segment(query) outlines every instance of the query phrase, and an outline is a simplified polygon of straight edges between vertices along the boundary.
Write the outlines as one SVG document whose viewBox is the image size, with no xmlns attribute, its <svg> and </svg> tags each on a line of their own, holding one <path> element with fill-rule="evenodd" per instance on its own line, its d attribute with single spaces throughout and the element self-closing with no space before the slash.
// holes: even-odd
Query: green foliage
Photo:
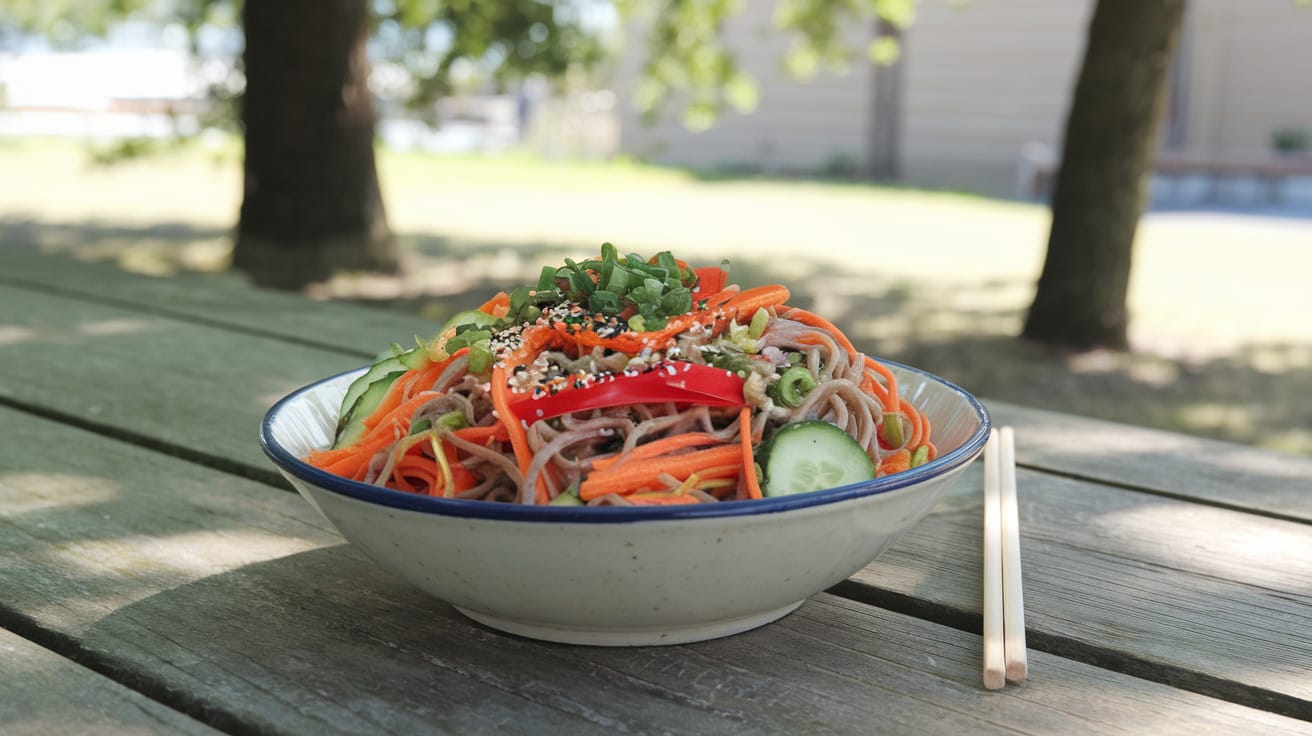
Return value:
<svg viewBox="0 0 1312 736">
<path fill-rule="evenodd" d="M 727 108 L 750 113 L 759 101 L 755 81 L 738 67 L 734 51 L 723 42 L 722 29 L 744 5 L 737 0 L 616 0 L 623 14 L 650 25 L 647 36 L 648 56 L 635 96 L 635 104 L 650 121 L 673 102 L 682 106 L 685 126 L 694 129 L 708 128 Z M 908 27 L 914 19 L 914 0 L 781 0 L 774 15 L 774 25 L 792 34 L 792 44 L 782 63 L 792 77 L 807 78 L 822 66 L 838 72 L 846 71 L 855 58 L 862 57 L 884 64 L 895 63 L 901 51 L 897 39 L 888 33 L 879 33 L 861 53 L 851 48 L 852 38 L 846 29 L 871 25 L 878 19 L 895 31 Z"/>
<path fill-rule="evenodd" d="M 604 59 L 605 45 L 598 29 L 586 23 L 587 13 L 598 6 L 597 0 L 370 0 L 377 27 L 371 49 L 381 62 L 405 69 L 410 79 L 407 90 L 411 107 L 432 112 L 435 101 L 464 87 L 489 80 L 501 88 L 509 81 L 536 73 L 558 79 L 572 70 L 592 68 Z M 670 105 L 681 108 L 685 125 L 696 130 L 709 127 L 727 108 L 748 113 L 757 106 L 759 95 L 755 80 L 738 66 L 735 51 L 724 42 L 723 28 L 745 5 L 745 0 L 614 0 L 622 16 L 646 23 L 648 57 L 634 94 L 636 104 L 650 120 Z M 773 23 L 793 36 L 782 65 L 795 77 L 806 78 L 822 67 L 841 72 L 863 58 L 886 64 L 896 62 L 900 49 L 895 36 L 879 34 L 864 49 L 854 48 L 854 35 L 847 29 L 871 27 L 878 18 L 891 29 L 902 29 L 913 21 L 915 0 L 781 0 Z M 0 30 L 40 34 L 57 43 L 73 44 L 85 38 L 104 34 L 115 22 L 132 17 L 180 23 L 194 33 L 203 26 L 231 27 L 239 22 L 241 0 L 0 0 Z M 212 93 L 229 113 L 232 91 L 215 89 Z"/>
<path fill-rule="evenodd" d="M 1312 135 L 1307 128 L 1280 128 L 1271 133 L 1271 149 L 1279 153 L 1290 153 L 1303 152 L 1312 149 Z"/>
<path fill-rule="evenodd" d="M 430 109 L 436 100 L 459 89 L 460 85 L 492 80 L 499 88 L 511 80 L 538 73 L 556 79 L 576 68 L 590 68 L 603 58 L 603 47 L 594 30 L 585 25 L 586 0 L 558 0 L 550 3 L 539 0 L 378 0 L 373 3 L 377 20 L 375 48 L 386 61 L 404 66 L 412 76 L 414 84 L 410 102 L 417 109 Z"/>
<path fill-rule="evenodd" d="M 596 3 L 577 0 L 370 0 L 377 29 L 371 50 L 385 63 L 400 65 L 412 75 L 412 105 L 423 108 L 464 84 L 491 80 L 498 84 L 535 73 L 557 78 L 576 67 L 588 68 L 603 57 L 603 46 L 595 31 L 586 24 L 586 10 Z M 197 30 L 204 26 L 233 27 L 240 21 L 242 0 L 0 0 L 0 39 L 4 31 L 39 35 L 59 45 L 74 45 L 86 39 L 105 35 L 116 23 L 132 19 L 177 23 L 190 30 L 194 49 Z M 212 90 L 216 97 L 225 98 L 221 90 Z"/>
<path fill-rule="evenodd" d="M 152 4 L 151 0 L 0 0 L 0 31 L 41 35 L 57 46 L 65 47 L 74 45 L 88 37 L 102 35 L 116 22 L 126 17 L 137 15 Z"/>
</svg>

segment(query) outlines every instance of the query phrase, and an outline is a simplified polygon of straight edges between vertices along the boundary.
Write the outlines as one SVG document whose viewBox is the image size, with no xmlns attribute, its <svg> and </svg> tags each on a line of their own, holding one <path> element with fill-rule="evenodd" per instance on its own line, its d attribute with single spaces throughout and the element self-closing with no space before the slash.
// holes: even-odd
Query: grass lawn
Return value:
<svg viewBox="0 0 1312 736">
<path fill-rule="evenodd" d="M 633 163 L 553 162 L 522 155 L 457 157 L 382 152 L 379 165 L 391 223 L 408 249 L 408 271 L 400 278 L 348 277 L 316 290 L 316 294 L 441 315 L 507 283 L 534 279 L 542 263 L 593 252 L 602 240 L 643 254 L 667 248 L 697 263 L 729 258 L 740 283 L 779 281 L 793 289 L 795 301 L 828 314 L 868 351 L 925 367 L 988 397 L 1312 454 L 1312 289 L 1312 221 L 1198 213 L 1151 213 L 1141 225 L 1131 292 L 1133 352 L 1063 355 L 1014 340 L 1042 262 L 1049 215 L 1044 207 L 968 196 L 845 183 L 703 176 Z M 239 152 L 228 145 L 212 151 L 191 149 L 105 168 L 90 165 L 83 145 L 56 141 L 0 142 L 0 243 L 32 242 L 162 275 L 179 268 L 203 270 L 222 267 L 241 195 Z"/>
</svg>

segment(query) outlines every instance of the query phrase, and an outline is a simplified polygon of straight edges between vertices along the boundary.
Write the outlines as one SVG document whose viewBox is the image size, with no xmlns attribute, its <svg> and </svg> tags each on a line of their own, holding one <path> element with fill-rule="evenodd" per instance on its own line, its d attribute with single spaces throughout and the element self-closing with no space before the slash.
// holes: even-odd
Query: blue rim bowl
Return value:
<svg viewBox="0 0 1312 736">
<path fill-rule="evenodd" d="M 950 448 L 940 448 L 940 455 L 926 464 L 896 474 L 831 489 L 763 499 L 673 506 L 609 507 L 541 506 L 433 497 L 394 490 L 337 476 L 307 464 L 277 436 L 279 422 L 291 406 L 337 382 L 343 392 L 349 381 L 367 370 L 362 368 L 329 377 L 293 391 L 273 405 L 262 420 L 259 436 L 263 451 L 282 472 L 321 489 L 372 504 L 444 516 L 511 521 L 559 523 L 617 523 L 773 514 L 835 503 L 885 493 L 913 486 L 949 473 L 973 461 L 984 448 L 992 424 L 988 412 L 979 399 L 952 383 L 925 371 L 892 361 L 880 360 L 898 374 L 901 398 L 916 403 L 917 395 L 926 384 L 933 384 L 960 400 L 960 407 L 972 414 L 977 423 L 973 431 Z"/>
</svg>

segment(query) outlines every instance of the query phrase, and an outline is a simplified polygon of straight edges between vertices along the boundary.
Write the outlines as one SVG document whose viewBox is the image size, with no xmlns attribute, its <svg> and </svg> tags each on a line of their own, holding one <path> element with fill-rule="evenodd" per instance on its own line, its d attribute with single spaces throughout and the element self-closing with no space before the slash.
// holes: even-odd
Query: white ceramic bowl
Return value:
<svg viewBox="0 0 1312 736">
<path fill-rule="evenodd" d="M 939 458 L 909 471 L 839 488 L 778 498 L 671 507 L 543 507 L 420 496 L 343 479 L 310 466 L 297 458 L 330 444 L 338 406 L 356 371 L 330 378 L 293 392 L 270 409 L 260 429 L 264 450 L 298 491 L 349 540 L 379 565 L 488 626 L 524 636 L 567 643 L 602 645 L 640 645 L 685 643 L 733 634 L 768 623 L 796 609 L 807 597 L 840 582 L 863 567 L 923 518 L 982 450 L 991 424 L 986 410 L 973 396 L 940 378 L 906 366 L 892 364 L 902 394 L 930 419 Z"/>
</svg>

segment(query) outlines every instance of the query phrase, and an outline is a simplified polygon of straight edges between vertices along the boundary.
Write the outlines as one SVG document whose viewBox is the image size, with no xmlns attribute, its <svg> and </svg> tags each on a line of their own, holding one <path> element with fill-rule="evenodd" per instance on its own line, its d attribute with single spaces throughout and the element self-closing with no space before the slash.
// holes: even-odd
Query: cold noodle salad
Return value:
<svg viewBox="0 0 1312 736">
<path fill-rule="evenodd" d="M 857 351 L 847 337 L 824 318 L 788 304 L 789 291 L 779 284 L 745 289 L 729 284 L 726 266 L 694 269 L 665 251 L 647 260 L 605 244 L 595 259 L 544 268 L 537 284 L 498 294 L 480 307 L 453 316 L 435 339 L 406 350 L 396 345 L 350 385 L 342 402 L 333 446 L 307 455 L 310 465 L 340 476 L 411 493 L 522 504 L 653 505 L 743 500 L 831 488 L 902 471 L 935 458 L 929 421 L 899 394 L 895 375 L 880 362 Z"/>
</svg>

